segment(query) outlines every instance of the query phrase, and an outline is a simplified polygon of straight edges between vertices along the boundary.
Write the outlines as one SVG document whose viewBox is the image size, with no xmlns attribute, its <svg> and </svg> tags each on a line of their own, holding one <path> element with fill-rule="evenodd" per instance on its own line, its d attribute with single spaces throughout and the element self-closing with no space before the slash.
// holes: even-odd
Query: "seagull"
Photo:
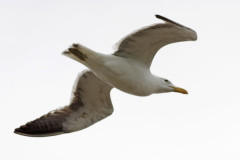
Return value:
<svg viewBox="0 0 240 160">
<path fill-rule="evenodd" d="M 150 67 L 153 59 L 158 50 L 164 46 L 172 43 L 184 41 L 193 41 L 197 40 L 197 35 L 195 31 L 160 15 L 154 15 L 159 19 L 163 20 L 165 22 L 156 24 L 146 27 L 134 32 L 122 39 L 118 45 L 117 50 L 112 54 L 104 54 L 96 52 L 80 44 L 76 43 L 72 44 L 68 49 L 63 52 L 64 55 L 83 64 L 88 68 L 80 73 L 77 78 L 72 93 L 72 97 L 69 105 L 52 111 L 15 129 L 14 133 L 26 136 L 38 137 L 51 136 L 77 131 L 86 128 L 107 117 L 113 113 L 113 107 L 110 96 L 110 91 L 115 88 L 127 93 L 138 96 L 146 96 L 157 93 L 174 92 L 178 92 L 184 94 L 189 94 L 185 89 L 176 86 L 167 79 L 154 75 L 150 72 Z"/>
</svg>

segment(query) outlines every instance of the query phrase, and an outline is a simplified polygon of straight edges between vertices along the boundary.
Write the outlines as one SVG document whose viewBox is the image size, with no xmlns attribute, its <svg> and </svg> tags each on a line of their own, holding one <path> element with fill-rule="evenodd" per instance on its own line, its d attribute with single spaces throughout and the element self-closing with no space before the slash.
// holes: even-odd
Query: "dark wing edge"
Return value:
<svg viewBox="0 0 240 160">
<path fill-rule="evenodd" d="M 155 14 L 155 17 L 164 21 L 170 23 L 177 25 L 181 27 L 186 27 L 184 25 L 180 24 L 165 17 L 157 14 L 156 16 Z"/>
<path fill-rule="evenodd" d="M 110 91 L 113 88 L 101 80 L 92 72 L 87 69 L 80 74 L 76 80 L 73 90 L 73 94 L 72 99 L 69 105 L 52 111 L 46 114 L 15 129 L 14 133 L 25 136 L 36 137 L 40 137 L 53 136 L 61 134 L 66 133 L 77 131 L 85 128 L 95 123 L 112 114 L 113 110 L 112 103 L 110 97 Z"/>
</svg>

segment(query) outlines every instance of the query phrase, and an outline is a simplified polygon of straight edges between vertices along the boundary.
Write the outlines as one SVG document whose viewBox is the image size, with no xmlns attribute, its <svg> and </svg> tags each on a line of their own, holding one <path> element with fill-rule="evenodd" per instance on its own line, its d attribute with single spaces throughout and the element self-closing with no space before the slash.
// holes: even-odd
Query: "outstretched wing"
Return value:
<svg viewBox="0 0 240 160">
<path fill-rule="evenodd" d="M 167 23 L 162 23 L 153 25 L 139 30 L 129 35 L 125 38 L 119 43 L 118 50 L 113 55 L 138 61 L 141 63 L 143 63 L 146 67 L 150 68 L 153 59 L 158 50 L 162 47 L 168 44 L 176 42 L 187 41 L 195 40 L 197 39 L 197 35 L 195 31 L 166 18 L 159 15 L 156 15 L 156 17 L 165 21 Z"/>
<path fill-rule="evenodd" d="M 21 135 L 30 136 L 50 136 L 65 133 L 76 131 L 87 127 L 95 123 L 112 114 L 113 108 L 110 97 L 110 91 L 113 88 L 101 80 L 92 72 L 87 70 L 78 76 L 76 83 L 73 89 L 73 96 L 69 106 L 66 106 L 60 109 L 52 111 L 47 114 L 16 129 L 14 132 Z"/>
</svg>

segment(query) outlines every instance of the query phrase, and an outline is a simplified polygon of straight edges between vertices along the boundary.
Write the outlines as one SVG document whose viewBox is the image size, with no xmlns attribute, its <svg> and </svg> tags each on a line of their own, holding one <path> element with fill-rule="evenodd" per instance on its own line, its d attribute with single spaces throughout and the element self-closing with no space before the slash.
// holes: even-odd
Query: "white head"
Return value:
<svg viewBox="0 0 240 160">
<path fill-rule="evenodd" d="M 188 94 L 188 93 L 185 89 L 178 87 L 174 86 L 170 81 L 164 78 L 157 77 L 157 81 L 156 92 L 154 93 L 158 93 L 173 92 L 178 92 L 184 94 Z"/>
</svg>

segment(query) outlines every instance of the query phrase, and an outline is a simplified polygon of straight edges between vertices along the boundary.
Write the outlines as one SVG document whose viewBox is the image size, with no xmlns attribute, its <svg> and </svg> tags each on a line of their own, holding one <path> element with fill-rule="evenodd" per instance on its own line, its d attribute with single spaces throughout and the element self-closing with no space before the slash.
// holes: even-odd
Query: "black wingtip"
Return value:
<svg viewBox="0 0 240 160">
<path fill-rule="evenodd" d="M 162 16 L 157 14 L 154 16 L 157 18 L 162 19 Z"/>
<path fill-rule="evenodd" d="M 63 132 L 62 120 L 61 119 L 57 119 L 57 117 L 51 116 L 43 116 L 33 121 L 31 121 L 27 123 L 26 124 L 19 127 L 14 130 L 14 133 L 17 134 L 25 136 L 36 137 L 51 136 L 56 135 L 64 133 Z"/>
<path fill-rule="evenodd" d="M 27 134 L 27 126 L 25 125 L 24 125 L 20 126 L 20 127 L 15 129 L 14 132 L 14 133 L 18 134 L 23 133 L 23 134 Z"/>
<path fill-rule="evenodd" d="M 18 134 L 22 132 L 23 131 L 19 128 L 16 128 L 14 131 L 15 134 Z"/>
<path fill-rule="evenodd" d="M 24 128 L 23 130 L 20 126 L 20 128 L 16 128 L 14 131 L 14 133 L 19 135 L 26 136 L 30 136 L 30 134 L 27 134 L 24 130 Z"/>
<path fill-rule="evenodd" d="M 14 133 L 19 135 L 30 136 L 32 134 L 33 134 L 29 129 L 27 126 L 28 125 L 24 125 L 20 126 L 20 127 L 15 129 L 14 132 Z"/>
<path fill-rule="evenodd" d="M 16 134 L 24 136 L 31 136 L 31 134 L 29 134 L 24 130 L 22 126 L 20 127 L 15 129 L 14 132 Z"/>
<path fill-rule="evenodd" d="M 155 17 L 164 21 L 170 23 L 177 25 L 181 27 L 186 27 L 182 25 L 167 18 L 160 15 L 156 14 Z"/>
<path fill-rule="evenodd" d="M 22 125 L 20 128 L 16 128 L 14 131 L 14 133 L 22 136 L 33 137 L 45 137 L 54 136 L 66 133 L 61 131 L 61 132 L 44 133 L 30 133 L 22 128 Z"/>
</svg>

